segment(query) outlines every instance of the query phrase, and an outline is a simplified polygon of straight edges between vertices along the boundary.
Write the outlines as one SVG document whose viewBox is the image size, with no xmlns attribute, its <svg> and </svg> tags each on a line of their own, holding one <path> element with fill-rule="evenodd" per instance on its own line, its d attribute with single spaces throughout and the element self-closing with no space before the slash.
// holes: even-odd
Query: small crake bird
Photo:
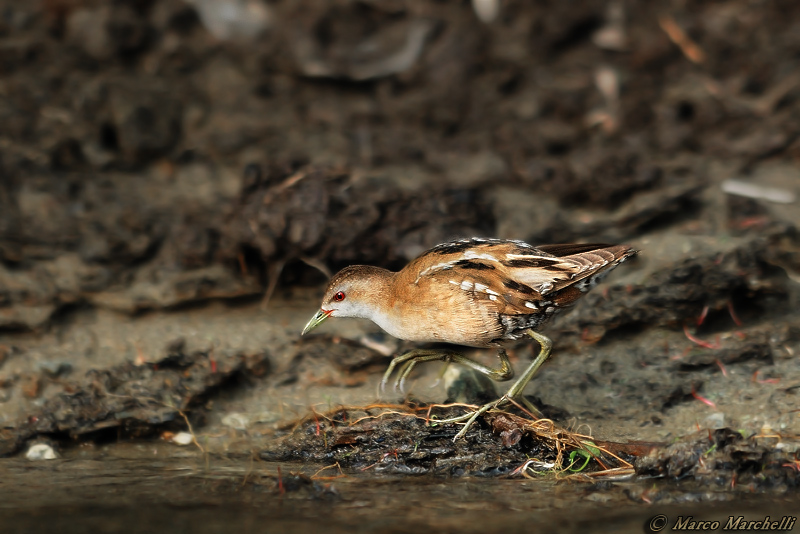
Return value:
<svg viewBox="0 0 800 534">
<path fill-rule="evenodd" d="M 461 438 L 480 415 L 516 397 L 521 397 L 523 389 L 550 355 L 552 342 L 536 330 L 557 312 L 571 305 L 619 264 L 638 252 L 625 245 L 585 244 L 559 244 L 534 247 L 522 241 L 478 238 L 470 238 L 442 244 L 427 251 L 396 273 L 377 267 L 356 265 L 345 268 L 333 276 L 326 290 L 321 307 L 304 328 L 303 336 L 329 317 L 357 317 L 371 320 L 392 336 L 409 341 L 440 342 L 473 347 L 497 347 L 501 365 L 499 369 L 492 369 L 453 351 L 416 349 L 393 359 L 381 382 L 383 390 L 396 366 L 401 365 L 395 387 L 402 387 L 406 378 L 417 363 L 436 360 L 463 364 L 498 381 L 509 380 L 515 375 L 501 343 L 528 335 L 537 341 L 541 348 L 538 355 L 505 395 L 472 413 L 438 422 L 468 421 L 454 439 Z"/>
</svg>

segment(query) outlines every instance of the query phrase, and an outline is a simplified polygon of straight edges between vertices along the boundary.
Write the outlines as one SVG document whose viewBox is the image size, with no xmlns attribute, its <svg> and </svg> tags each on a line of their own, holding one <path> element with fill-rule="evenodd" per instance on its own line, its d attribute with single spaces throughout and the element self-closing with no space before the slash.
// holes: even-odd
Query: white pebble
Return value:
<svg viewBox="0 0 800 534">
<path fill-rule="evenodd" d="M 250 420 L 249 416 L 245 414 L 237 412 L 233 412 L 223 417 L 221 423 L 227 426 L 233 428 L 237 430 L 245 430 L 249 427 Z"/>
<path fill-rule="evenodd" d="M 31 446 L 28 450 L 25 455 L 28 460 L 50 460 L 55 459 L 58 457 L 54 449 L 50 445 L 42 443 L 38 443 Z"/>
<path fill-rule="evenodd" d="M 492 22 L 497 18 L 500 9 L 499 0 L 472 0 L 472 6 L 475 13 L 482 22 L 488 24 Z M 477 241 L 477 238 L 472 240 Z"/>
<path fill-rule="evenodd" d="M 169 440 L 173 443 L 183 446 L 193 443 L 193 437 L 191 433 L 187 432 L 179 432 L 173 435 Z"/>
<path fill-rule="evenodd" d="M 721 412 L 715 412 L 706 417 L 703 424 L 705 428 L 712 429 L 719 429 L 725 427 L 725 414 Z"/>
</svg>

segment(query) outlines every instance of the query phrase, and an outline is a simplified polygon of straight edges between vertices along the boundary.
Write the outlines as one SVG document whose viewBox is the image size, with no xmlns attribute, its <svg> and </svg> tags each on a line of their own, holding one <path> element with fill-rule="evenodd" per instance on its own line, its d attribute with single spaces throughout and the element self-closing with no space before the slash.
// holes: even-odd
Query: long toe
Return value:
<svg viewBox="0 0 800 534">
<path fill-rule="evenodd" d="M 464 426 L 456 435 L 453 440 L 454 442 L 465 436 L 471 426 L 477 419 L 477 418 L 490 410 L 508 402 L 510 398 L 506 395 L 504 395 L 496 400 L 486 404 L 471 414 Z"/>
<path fill-rule="evenodd" d="M 382 397 L 385 392 L 386 386 L 390 378 L 393 369 L 390 366 L 390 369 L 386 371 L 381 380 L 378 387 L 378 397 Z"/>
<path fill-rule="evenodd" d="M 410 360 L 404 364 L 399 373 L 398 379 L 395 384 L 395 388 L 400 390 L 401 393 L 405 395 L 406 392 L 405 387 L 407 379 L 410 374 L 416 365 L 417 362 L 414 360 Z"/>
<path fill-rule="evenodd" d="M 403 376 L 402 377 L 398 379 L 395 385 L 395 389 L 398 390 L 404 397 L 406 394 L 406 378 L 407 377 Z"/>
</svg>

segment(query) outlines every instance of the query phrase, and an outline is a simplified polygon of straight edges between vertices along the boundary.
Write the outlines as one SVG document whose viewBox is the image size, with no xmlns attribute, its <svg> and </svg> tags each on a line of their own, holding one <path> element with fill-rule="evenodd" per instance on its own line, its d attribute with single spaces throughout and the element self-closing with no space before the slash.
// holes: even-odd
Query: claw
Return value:
<svg viewBox="0 0 800 534">
<path fill-rule="evenodd" d="M 396 384 L 396 388 L 404 395 L 406 394 L 406 380 L 407 376 L 406 374 L 402 374 L 400 378 L 398 380 Z"/>
<path fill-rule="evenodd" d="M 394 385 L 394 389 L 397 393 L 398 390 L 401 394 L 405 395 L 405 383 L 401 373 L 395 381 Z"/>
<path fill-rule="evenodd" d="M 382 396 L 386 393 L 386 386 L 388 381 L 385 378 L 381 380 L 379 387 L 379 395 Z"/>
<path fill-rule="evenodd" d="M 404 363 L 404 365 L 399 369 L 397 377 L 394 382 L 394 390 L 404 393 L 403 380 L 404 371 L 408 365 L 408 363 Z"/>
<path fill-rule="evenodd" d="M 406 394 L 405 387 L 406 381 L 408 377 L 416 365 L 416 361 L 412 359 L 405 363 L 400 372 L 395 387 L 399 389 L 405 396 L 405 392 Z"/>
<path fill-rule="evenodd" d="M 378 397 L 382 397 L 385 391 L 386 386 L 393 370 L 393 367 L 390 363 L 389 369 L 385 373 L 382 378 L 379 384 L 378 391 Z"/>
</svg>

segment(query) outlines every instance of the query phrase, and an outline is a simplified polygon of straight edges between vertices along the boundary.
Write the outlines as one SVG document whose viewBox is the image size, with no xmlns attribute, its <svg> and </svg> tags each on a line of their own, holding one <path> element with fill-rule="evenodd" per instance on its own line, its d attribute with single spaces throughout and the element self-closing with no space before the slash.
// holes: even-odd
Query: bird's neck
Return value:
<svg viewBox="0 0 800 534">
<path fill-rule="evenodd" d="M 395 273 L 382 268 L 367 266 L 358 266 L 358 274 L 361 282 L 358 286 L 358 304 L 351 312 L 349 316 L 369 319 L 377 323 L 376 318 L 385 313 L 386 308 L 393 300 Z"/>
<path fill-rule="evenodd" d="M 369 280 L 369 293 L 362 295 L 363 306 L 360 306 L 358 316 L 370 320 L 392 335 L 396 336 L 400 333 L 399 328 L 401 319 L 396 304 L 403 300 L 402 296 L 397 294 L 399 288 L 396 282 L 398 273 L 378 268 L 371 268 L 368 274 Z"/>
<path fill-rule="evenodd" d="M 388 306 L 390 306 L 394 299 L 396 273 L 382 269 L 373 273 L 372 286 L 370 293 L 370 302 L 371 306 L 376 312 L 381 311 L 385 312 Z"/>
</svg>

